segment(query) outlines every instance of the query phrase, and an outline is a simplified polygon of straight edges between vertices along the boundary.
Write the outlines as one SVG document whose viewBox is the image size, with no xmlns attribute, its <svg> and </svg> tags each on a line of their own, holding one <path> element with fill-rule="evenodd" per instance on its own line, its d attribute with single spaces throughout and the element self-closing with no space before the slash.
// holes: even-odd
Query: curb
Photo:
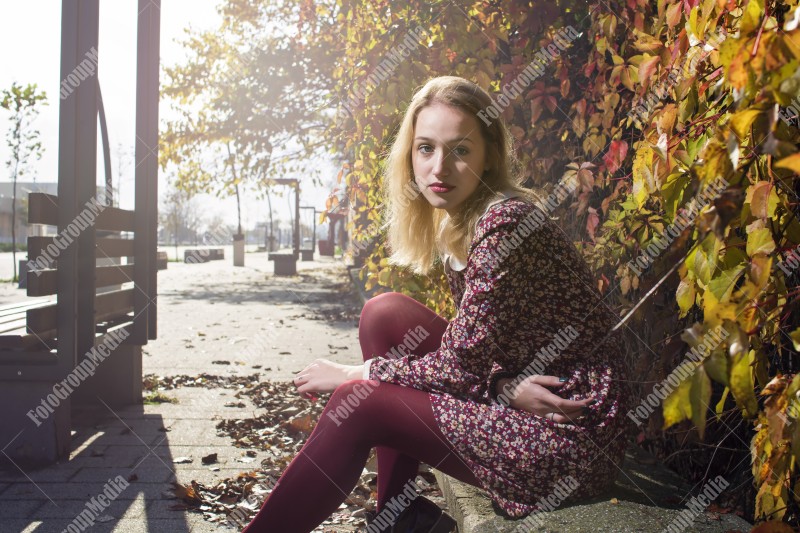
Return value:
<svg viewBox="0 0 800 533">
<path fill-rule="evenodd" d="M 683 479 L 660 463 L 649 453 L 633 445 L 626 452 L 625 459 L 617 479 L 605 496 L 563 506 L 549 512 L 536 513 L 520 519 L 508 519 L 495 512 L 490 498 L 480 489 L 458 481 L 438 471 L 433 470 L 453 517 L 457 521 L 460 533 L 525 533 L 529 532 L 568 533 L 596 533 L 600 531 L 612 531 L 616 533 L 631 533 L 663 531 L 682 513 L 686 515 L 687 507 L 671 505 L 665 502 L 677 500 L 680 495 L 689 494 L 689 488 Z M 680 531 L 700 533 L 724 533 L 733 531 L 748 532 L 753 526 L 734 514 L 719 514 L 717 519 L 701 512 L 690 517 L 691 525 L 675 524 Z"/>
</svg>

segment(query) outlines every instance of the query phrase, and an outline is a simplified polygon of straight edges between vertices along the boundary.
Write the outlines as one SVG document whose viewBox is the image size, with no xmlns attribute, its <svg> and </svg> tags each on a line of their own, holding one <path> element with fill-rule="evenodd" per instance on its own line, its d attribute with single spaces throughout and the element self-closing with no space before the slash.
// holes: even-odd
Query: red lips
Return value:
<svg viewBox="0 0 800 533">
<path fill-rule="evenodd" d="M 445 184 L 441 182 L 436 182 L 429 185 L 430 188 L 446 189 L 450 189 L 454 187 L 455 186 Z"/>
</svg>

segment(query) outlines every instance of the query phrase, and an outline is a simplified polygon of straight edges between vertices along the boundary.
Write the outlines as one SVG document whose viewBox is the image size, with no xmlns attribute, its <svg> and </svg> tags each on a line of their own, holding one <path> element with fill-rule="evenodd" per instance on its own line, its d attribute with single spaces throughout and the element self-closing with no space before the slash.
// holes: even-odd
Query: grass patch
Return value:
<svg viewBox="0 0 800 533">
<path fill-rule="evenodd" d="M 178 403 L 178 399 L 174 397 L 165 394 L 159 391 L 155 391 L 147 394 L 143 397 L 143 403 L 146 405 L 156 405 L 166 403 Z"/>
</svg>

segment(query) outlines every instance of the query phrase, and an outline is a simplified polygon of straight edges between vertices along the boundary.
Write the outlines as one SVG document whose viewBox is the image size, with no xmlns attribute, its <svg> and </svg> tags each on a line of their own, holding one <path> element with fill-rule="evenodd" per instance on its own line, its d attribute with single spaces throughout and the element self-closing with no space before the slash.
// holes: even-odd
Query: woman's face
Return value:
<svg viewBox="0 0 800 533">
<path fill-rule="evenodd" d="M 438 103 L 421 109 L 417 116 L 412 147 L 412 163 L 415 180 L 422 194 L 433 207 L 444 209 L 452 216 L 457 212 L 459 206 L 475 191 L 486 168 L 486 147 L 477 118 L 457 108 Z"/>
</svg>

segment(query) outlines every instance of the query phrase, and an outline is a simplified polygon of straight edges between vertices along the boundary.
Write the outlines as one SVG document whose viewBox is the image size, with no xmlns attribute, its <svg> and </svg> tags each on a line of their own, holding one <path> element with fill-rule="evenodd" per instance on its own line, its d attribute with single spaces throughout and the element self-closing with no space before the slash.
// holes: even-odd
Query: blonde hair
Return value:
<svg viewBox="0 0 800 533">
<path fill-rule="evenodd" d="M 386 160 L 383 185 L 384 191 L 384 216 L 390 264 L 410 267 L 417 274 L 426 274 L 430 272 L 436 260 L 449 253 L 461 262 L 466 263 L 468 249 L 480 218 L 489 204 L 502 197 L 503 190 L 516 192 L 521 198 L 535 203 L 542 198 L 535 192 L 522 186 L 513 149 L 512 138 L 501 117 L 488 124 L 478 117 L 478 113 L 493 104 L 489 94 L 473 82 L 454 76 L 443 76 L 431 79 L 412 97 Z M 458 213 L 451 217 L 445 210 L 434 208 L 413 186 L 412 150 L 416 119 L 421 109 L 438 103 L 455 107 L 475 117 L 486 145 L 486 161 L 489 168 L 482 176 L 477 188 L 462 205 Z"/>
</svg>

